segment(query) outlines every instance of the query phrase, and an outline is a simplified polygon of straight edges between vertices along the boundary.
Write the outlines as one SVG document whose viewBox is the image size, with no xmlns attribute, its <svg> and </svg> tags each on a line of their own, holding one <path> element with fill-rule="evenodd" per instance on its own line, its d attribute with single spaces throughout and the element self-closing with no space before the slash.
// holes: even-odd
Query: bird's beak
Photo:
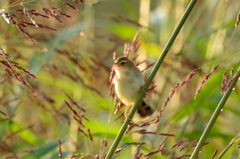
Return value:
<svg viewBox="0 0 240 159">
<path fill-rule="evenodd" d="M 120 68 L 122 66 L 116 63 L 114 63 L 115 68 Z"/>
</svg>

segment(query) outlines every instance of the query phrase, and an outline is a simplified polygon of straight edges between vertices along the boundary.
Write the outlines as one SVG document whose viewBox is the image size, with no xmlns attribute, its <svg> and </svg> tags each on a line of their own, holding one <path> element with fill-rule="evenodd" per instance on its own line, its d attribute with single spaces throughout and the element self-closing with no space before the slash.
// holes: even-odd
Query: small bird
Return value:
<svg viewBox="0 0 240 159">
<path fill-rule="evenodd" d="M 134 63 L 129 58 L 125 57 L 120 57 L 115 60 L 114 65 L 115 72 L 116 74 L 114 80 L 115 90 L 118 97 L 126 106 L 125 115 L 126 119 L 128 119 L 127 111 L 128 107 L 134 105 L 134 104 L 136 100 L 139 95 L 139 93 L 142 89 L 144 85 L 144 82 L 142 74 L 138 67 L 136 67 Z M 143 99 L 141 103 L 139 106 L 137 111 L 142 118 L 149 116 L 154 113 L 153 112 L 152 108 L 148 105 L 146 103 Z"/>
</svg>

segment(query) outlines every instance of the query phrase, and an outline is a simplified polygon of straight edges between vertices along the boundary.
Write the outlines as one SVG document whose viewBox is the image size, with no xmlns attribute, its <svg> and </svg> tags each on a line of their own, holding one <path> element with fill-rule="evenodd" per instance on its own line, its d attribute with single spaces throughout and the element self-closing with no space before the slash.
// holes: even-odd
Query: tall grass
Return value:
<svg viewBox="0 0 240 159">
<path fill-rule="evenodd" d="M 130 53 L 130 59 L 140 53 L 141 58 L 137 58 L 135 62 L 146 60 L 143 67 L 157 61 L 159 56 L 188 5 L 190 1 L 150 1 L 149 24 L 141 23 L 143 13 L 139 13 L 140 2 L 123 0 L 111 1 L 52 1 L 10 0 L 0 2 L 0 10 L 5 8 L 0 17 L 0 45 L 1 49 L 0 64 L 0 158 L 81 158 L 105 158 L 125 119 L 121 115 L 124 110 L 116 99 L 109 95 L 109 78 L 113 61 L 113 55 L 122 56 L 124 51 L 124 44 L 131 43 L 136 32 L 140 31 L 139 38 L 142 43 L 139 50 L 135 53 Z M 198 141 L 220 101 L 224 96 L 220 91 L 233 90 L 217 119 L 213 124 L 210 133 L 198 142 L 204 145 L 196 148 L 199 158 L 211 158 L 215 153 L 215 158 L 227 157 L 234 158 L 239 157 L 239 130 L 237 122 L 239 118 L 239 91 L 237 82 L 232 90 L 234 74 L 239 66 L 239 26 L 235 27 L 239 11 L 238 0 L 232 1 L 197 1 L 194 8 L 172 46 L 166 50 L 169 51 L 156 75 L 148 80 L 152 67 L 143 72 L 147 85 L 154 89 L 148 92 L 146 98 L 147 102 L 155 108 L 155 114 L 147 119 L 142 120 L 136 115 L 118 145 L 118 149 L 114 154 L 115 158 L 157 158 L 167 158 L 188 157 L 193 153 Z M 165 104 L 167 106 L 162 113 L 155 131 L 155 119 Z M 195 98 L 195 93 L 202 87 Z M 50 17 L 45 19 L 42 15 Z M 114 114 L 117 107 L 118 112 Z"/>
</svg>

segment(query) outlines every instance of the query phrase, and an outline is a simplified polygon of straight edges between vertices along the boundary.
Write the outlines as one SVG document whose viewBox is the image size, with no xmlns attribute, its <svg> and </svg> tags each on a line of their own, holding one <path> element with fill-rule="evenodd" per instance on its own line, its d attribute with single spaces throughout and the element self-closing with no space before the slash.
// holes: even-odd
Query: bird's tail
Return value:
<svg viewBox="0 0 240 159">
<path fill-rule="evenodd" d="M 154 111 L 153 110 L 143 99 L 142 102 L 139 106 L 137 111 L 141 118 L 142 116 L 142 118 L 152 115 Z"/>
</svg>

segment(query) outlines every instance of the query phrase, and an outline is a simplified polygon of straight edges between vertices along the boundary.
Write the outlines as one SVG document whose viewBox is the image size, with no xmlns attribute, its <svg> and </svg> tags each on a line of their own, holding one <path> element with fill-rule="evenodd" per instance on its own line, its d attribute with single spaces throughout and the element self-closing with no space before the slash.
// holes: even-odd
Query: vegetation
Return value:
<svg viewBox="0 0 240 159">
<path fill-rule="evenodd" d="M 119 1 L 106 1 L 60 0 L 56 1 L 32 0 L 0 1 L 0 76 L 0 139 L 0 158 L 105 158 L 125 119 L 123 114 L 124 107 L 114 94 L 114 88 L 111 82 L 114 75 L 112 67 L 113 61 L 116 57 L 125 55 L 134 60 L 142 71 L 147 83 L 145 88 L 147 102 L 155 109 L 155 113 L 147 119 L 141 119 L 136 113 L 132 120 L 125 125 L 126 131 L 122 129 L 124 133 L 114 153 L 112 158 L 190 158 L 239 158 L 239 102 L 239 91 L 237 82 L 239 77 L 239 26 L 240 14 L 237 0 L 227 1 L 190 1 L 196 3 L 180 32 L 176 32 L 177 37 L 173 44 L 165 51 L 169 52 L 157 69 L 154 65 L 169 40 L 172 33 L 189 5 L 189 1 Z M 152 68 L 156 68 L 156 76 L 153 75 Z M 145 96 L 143 91 L 140 96 Z"/>
</svg>

